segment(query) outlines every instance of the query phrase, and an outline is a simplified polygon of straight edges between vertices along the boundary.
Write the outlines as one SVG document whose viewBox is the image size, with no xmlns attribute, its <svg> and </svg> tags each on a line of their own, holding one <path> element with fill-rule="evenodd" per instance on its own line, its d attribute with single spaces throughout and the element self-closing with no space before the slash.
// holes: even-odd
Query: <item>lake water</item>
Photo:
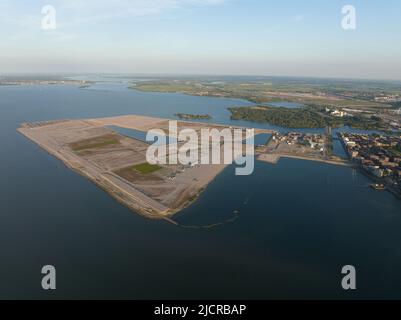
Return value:
<svg viewBox="0 0 401 320">
<path fill-rule="evenodd" d="M 351 169 L 312 162 L 284 159 L 277 165 L 257 162 L 253 176 L 240 177 L 234 176 L 234 167 L 228 167 L 207 189 L 198 201 L 175 217 L 181 226 L 145 219 L 122 206 L 89 181 L 65 167 L 62 163 L 16 132 L 21 122 L 54 119 L 103 117 L 130 113 L 173 118 L 175 113 L 211 114 L 214 122 L 230 124 L 228 106 L 250 105 L 247 101 L 188 96 L 177 94 L 143 93 L 122 88 L 124 84 L 81 89 L 74 86 L 46 86 L 0 87 L 0 205 L 0 298 L 133 298 L 137 299 L 212 298 L 401 298 L 401 202 L 388 193 L 372 191 L 366 177 Z M 341 289 L 341 268 L 349 263 L 357 268 L 358 291 L 346 292 Z M 41 290 L 41 267 L 48 263 L 57 268 L 57 289 L 54 293 Z M 217 223 L 216 228 L 202 228 Z"/>
</svg>

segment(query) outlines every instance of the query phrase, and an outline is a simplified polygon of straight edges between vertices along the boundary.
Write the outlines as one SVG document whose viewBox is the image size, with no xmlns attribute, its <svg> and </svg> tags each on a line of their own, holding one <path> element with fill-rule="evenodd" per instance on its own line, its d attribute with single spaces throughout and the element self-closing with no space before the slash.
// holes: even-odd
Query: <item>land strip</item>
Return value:
<svg viewBox="0 0 401 320">
<path fill-rule="evenodd" d="M 200 194 L 207 186 L 227 165 L 167 165 L 153 166 L 147 163 L 146 154 L 149 144 L 143 141 L 124 136 L 112 130 L 109 126 L 114 126 L 143 131 L 154 129 L 163 129 L 167 134 L 169 126 L 169 119 L 130 115 L 126 116 L 79 120 L 62 120 L 22 124 L 18 131 L 48 152 L 65 163 L 68 167 L 86 177 L 99 186 L 120 202 L 136 212 L 148 218 L 155 219 L 166 219 L 171 222 L 171 217 L 177 212 L 194 202 Z M 180 130 L 190 128 L 199 131 L 204 128 L 226 128 L 225 126 L 181 121 L 177 123 Z M 261 133 L 268 132 L 264 130 L 256 130 Z M 185 142 L 178 142 L 179 146 Z"/>
</svg>

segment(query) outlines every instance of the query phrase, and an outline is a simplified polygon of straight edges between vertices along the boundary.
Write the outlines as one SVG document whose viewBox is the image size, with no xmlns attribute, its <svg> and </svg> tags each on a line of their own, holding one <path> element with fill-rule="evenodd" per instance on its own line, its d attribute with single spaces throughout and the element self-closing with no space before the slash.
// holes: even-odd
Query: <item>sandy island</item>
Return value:
<svg viewBox="0 0 401 320">
<path fill-rule="evenodd" d="M 121 135 L 107 126 L 115 126 L 147 132 L 151 129 L 163 129 L 168 132 L 168 119 L 131 115 L 123 116 L 80 120 L 65 120 L 28 123 L 23 124 L 18 131 L 48 152 L 62 161 L 65 165 L 89 179 L 107 192 L 121 203 L 138 213 L 148 218 L 155 219 L 165 219 L 173 223 L 172 216 L 196 200 L 200 194 L 207 186 L 227 165 L 203 165 L 189 166 L 177 165 L 149 166 L 146 161 L 146 151 L 149 145 L 143 141 Z M 199 131 L 203 128 L 216 128 L 222 130 L 225 126 L 202 123 L 179 121 L 178 125 L 180 130 L 190 128 Z M 270 131 L 264 130 L 255 130 L 256 133 L 265 133 Z"/>
</svg>

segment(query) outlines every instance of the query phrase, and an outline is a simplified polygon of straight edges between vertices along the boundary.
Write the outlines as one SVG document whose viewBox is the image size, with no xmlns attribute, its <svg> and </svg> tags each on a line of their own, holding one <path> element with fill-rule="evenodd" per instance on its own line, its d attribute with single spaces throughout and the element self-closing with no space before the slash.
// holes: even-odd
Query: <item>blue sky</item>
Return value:
<svg viewBox="0 0 401 320">
<path fill-rule="evenodd" d="M 351 0 L 347 1 L 331 0 L 283 0 L 279 1 L 263 0 L 48 0 L 44 1 L 18 0 L 1 0 L 0 5 L 0 73 L 21 72 L 116 72 L 139 73 L 212 74 L 318 76 L 360 78 L 401 79 L 401 2 L 397 0 Z M 41 8 L 49 4 L 56 8 L 57 30 L 41 30 Z M 342 7 L 348 4 L 355 6 L 357 15 L 357 29 L 345 31 L 341 27 Z"/>
</svg>

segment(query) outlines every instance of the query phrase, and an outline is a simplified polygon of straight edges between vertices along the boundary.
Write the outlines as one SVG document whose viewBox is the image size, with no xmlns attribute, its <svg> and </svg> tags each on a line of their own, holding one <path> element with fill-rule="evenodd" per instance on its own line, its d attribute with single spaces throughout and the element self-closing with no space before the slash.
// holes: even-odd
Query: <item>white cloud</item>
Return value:
<svg viewBox="0 0 401 320">
<path fill-rule="evenodd" d="M 88 0 L 84 1 L 80 0 L 61 0 L 60 3 L 59 8 L 66 16 L 71 15 L 75 17 L 75 22 L 87 22 L 126 17 L 138 17 L 158 15 L 168 11 L 192 7 L 219 5 L 228 1 L 226 0 L 112 0 Z"/>
<path fill-rule="evenodd" d="M 142 17 L 160 17 L 170 13 L 176 13 L 183 9 L 200 8 L 198 7 L 220 5 L 232 0 L 111 0 L 57 0 L 41 1 L 35 5 L 29 0 L 22 0 L 18 3 L 11 0 L 1 0 L 0 5 L 0 34 L 5 41 L 6 39 L 15 41 L 24 39 L 28 40 L 37 36 L 39 31 L 41 36 L 48 35 L 48 39 L 67 40 L 76 39 L 81 32 L 85 27 L 106 21 L 128 18 Z M 57 30 L 52 32 L 44 32 L 41 29 L 41 20 L 43 16 L 41 13 L 41 7 L 46 4 L 50 4 L 55 7 L 57 19 Z"/>
<path fill-rule="evenodd" d="M 156 16 L 168 12 L 176 10 L 196 7 L 220 5 L 231 0 L 112 0 L 53 0 L 48 2 L 55 7 L 57 11 L 58 27 L 63 28 L 70 27 L 83 24 L 127 17 L 137 17 Z M 38 3 L 36 8 L 32 3 L 24 5 L 24 1 L 16 5 L 14 1 L 5 1 L 0 4 L 0 15 L 1 23 L 7 25 L 22 28 L 36 28 L 40 22 L 41 17 L 40 12 L 42 5 Z"/>
</svg>

